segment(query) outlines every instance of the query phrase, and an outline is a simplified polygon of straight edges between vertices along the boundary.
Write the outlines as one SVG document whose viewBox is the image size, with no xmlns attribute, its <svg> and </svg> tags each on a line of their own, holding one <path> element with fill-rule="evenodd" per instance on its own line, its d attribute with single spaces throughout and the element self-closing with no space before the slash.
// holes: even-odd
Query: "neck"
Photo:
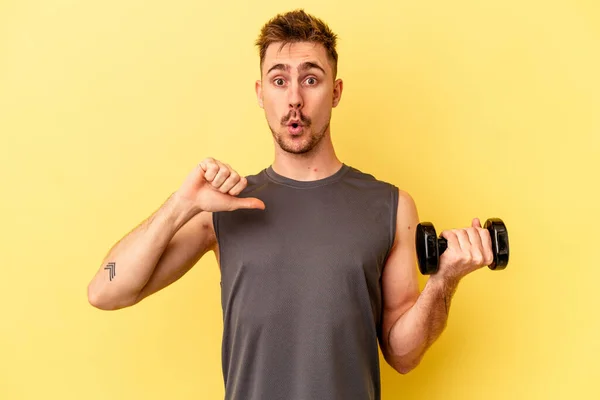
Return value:
<svg viewBox="0 0 600 400">
<path fill-rule="evenodd" d="M 310 152 L 303 154 L 293 154 L 285 152 L 275 143 L 275 156 L 272 168 L 276 173 L 294 180 L 303 181 L 311 181 L 325 178 L 334 174 L 342 167 L 342 163 L 336 156 L 331 139 L 329 126 L 322 139 Z"/>
</svg>

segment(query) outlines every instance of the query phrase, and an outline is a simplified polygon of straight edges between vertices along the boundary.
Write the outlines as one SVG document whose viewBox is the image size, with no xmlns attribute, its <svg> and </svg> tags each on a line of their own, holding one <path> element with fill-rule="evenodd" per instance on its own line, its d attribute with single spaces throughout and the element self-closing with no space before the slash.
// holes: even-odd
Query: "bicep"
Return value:
<svg viewBox="0 0 600 400">
<path fill-rule="evenodd" d="M 216 245 L 216 240 L 212 220 L 212 213 L 208 212 L 200 212 L 191 219 L 177 231 L 165 249 L 158 262 L 150 278 L 138 295 L 136 299 L 136 303 L 156 292 L 168 286 L 186 274 L 200 259 L 205 254 L 211 250 L 215 251 Z"/>
<path fill-rule="evenodd" d="M 389 331 L 398 318 L 408 310 L 416 301 L 420 293 L 416 264 L 415 245 L 415 230 L 418 223 L 418 215 L 416 206 L 411 196 L 400 189 L 398 203 L 398 210 L 396 220 L 396 232 L 393 246 L 387 259 L 382 275 L 383 309 L 382 327 L 383 339 L 387 340 Z M 386 343 L 380 343 L 385 352 Z"/>
</svg>

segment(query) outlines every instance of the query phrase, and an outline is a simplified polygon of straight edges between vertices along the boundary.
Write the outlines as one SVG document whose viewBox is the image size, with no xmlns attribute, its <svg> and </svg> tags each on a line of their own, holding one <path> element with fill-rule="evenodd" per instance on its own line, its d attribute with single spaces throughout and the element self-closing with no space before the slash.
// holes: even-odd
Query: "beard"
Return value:
<svg viewBox="0 0 600 400">
<path fill-rule="evenodd" d="M 295 114 L 291 112 L 281 120 L 279 131 L 273 128 L 270 123 L 268 124 L 273 136 L 273 137 L 283 151 L 293 154 L 304 154 L 308 153 L 316 147 L 323 137 L 330 123 L 329 121 L 319 130 L 313 132 L 312 126 L 312 122 L 310 118 L 305 116 L 299 112 L 299 116 L 304 128 L 304 131 L 301 137 L 291 138 L 288 137 L 287 129 L 287 123 Z"/>
</svg>

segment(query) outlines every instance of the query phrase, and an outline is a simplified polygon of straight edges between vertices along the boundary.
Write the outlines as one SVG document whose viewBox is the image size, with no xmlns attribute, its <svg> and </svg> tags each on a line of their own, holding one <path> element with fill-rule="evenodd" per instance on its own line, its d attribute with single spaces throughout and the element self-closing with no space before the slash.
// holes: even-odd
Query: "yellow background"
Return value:
<svg viewBox="0 0 600 400">
<path fill-rule="evenodd" d="M 432 221 L 439 230 L 470 225 L 471 218 L 503 217 L 510 233 L 511 259 L 505 272 L 482 270 L 470 275 L 458 286 L 447 329 L 416 370 L 403 377 L 382 363 L 383 399 L 598 399 L 600 374 L 598 233 L 600 162 L 600 7 L 596 1 L 446 0 L 380 2 L 265 1 L 259 2 L 203 1 L 5 1 L 0 2 L 0 146 L 2 274 L 0 280 L 0 399 L 218 399 L 223 397 L 220 351 L 222 328 L 218 268 L 212 252 L 179 281 L 134 307 L 113 312 L 100 311 L 87 304 L 86 287 L 111 245 L 159 207 L 203 157 L 212 156 L 229 163 L 242 174 L 253 174 L 272 163 L 273 146 L 263 113 L 255 102 L 254 81 L 259 77 L 258 56 L 253 43 L 262 24 L 277 13 L 300 7 L 326 20 L 339 36 L 339 76 L 345 80 L 345 92 L 332 120 L 333 140 L 340 160 L 412 193 L 422 221 Z"/>
</svg>

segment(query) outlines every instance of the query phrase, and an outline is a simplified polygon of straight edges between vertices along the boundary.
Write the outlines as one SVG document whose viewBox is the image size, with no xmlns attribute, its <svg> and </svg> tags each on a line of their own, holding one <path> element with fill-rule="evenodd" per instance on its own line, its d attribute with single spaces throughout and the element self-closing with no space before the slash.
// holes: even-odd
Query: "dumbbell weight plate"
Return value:
<svg viewBox="0 0 600 400">
<path fill-rule="evenodd" d="M 421 273 L 425 275 L 428 274 L 433 274 L 437 272 L 439 258 L 436 232 L 432 223 L 424 222 L 417 225 L 416 232 L 416 248 L 419 268 Z"/>
<path fill-rule="evenodd" d="M 490 218 L 485 222 L 484 226 L 490 233 L 492 245 L 492 249 L 494 256 L 494 260 L 492 264 L 488 266 L 491 270 L 502 270 L 506 268 L 509 260 L 509 244 L 506 226 L 502 220 L 498 218 Z"/>
</svg>

